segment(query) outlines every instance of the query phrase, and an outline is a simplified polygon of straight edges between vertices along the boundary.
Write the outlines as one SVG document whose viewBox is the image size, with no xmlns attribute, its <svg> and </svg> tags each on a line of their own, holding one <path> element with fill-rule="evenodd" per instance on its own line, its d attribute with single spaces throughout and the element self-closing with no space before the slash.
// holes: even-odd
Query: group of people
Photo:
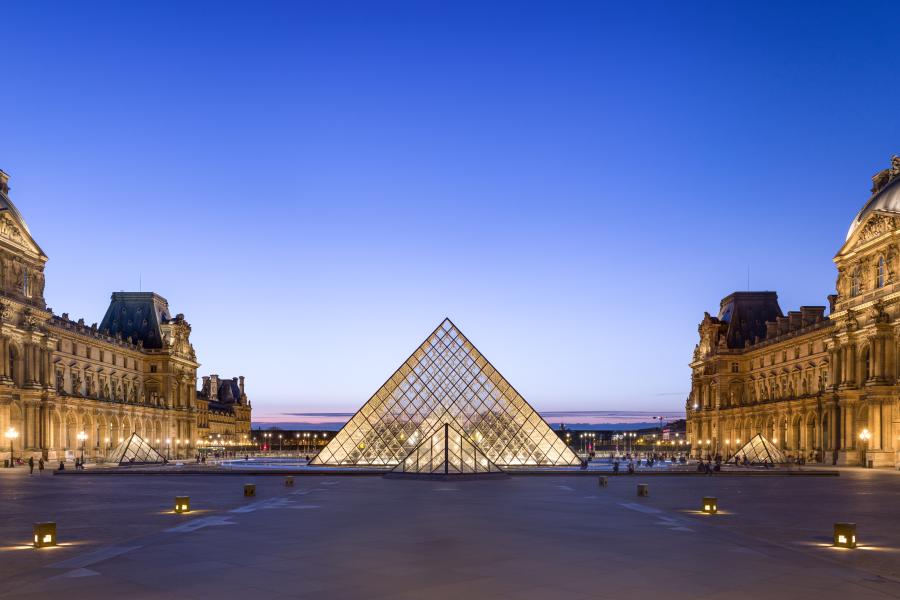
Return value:
<svg viewBox="0 0 900 600">
<path fill-rule="evenodd" d="M 29 469 L 29 475 L 33 475 L 35 465 L 34 456 L 29 457 L 27 462 Z M 45 468 L 44 460 L 41 456 L 38 461 L 39 474 L 42 475 Z"/>
</svg>

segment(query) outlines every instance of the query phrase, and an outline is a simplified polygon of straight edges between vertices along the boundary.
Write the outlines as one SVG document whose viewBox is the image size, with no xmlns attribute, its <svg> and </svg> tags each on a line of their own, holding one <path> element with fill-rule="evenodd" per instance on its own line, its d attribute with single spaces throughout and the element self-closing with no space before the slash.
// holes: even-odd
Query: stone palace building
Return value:
<svg viewBox="0 0 900 600">
<path fill-rule="evenodd" d="M 240 445 L 249 441 L 251 407 L 244 390 L 244 377 L 221 381 L 216 374 L 203 378 L 203 390 L 196 390 L 198 362 L 190 338 L 191 328 L 183 314 L 172 315 L 166 299 L 152 292 L 116 292 L 99 326 L 53 313 L 44 300 L 44 267 L 48 258 L 35 241 L 21 215 L 9 198 L 8 176 L 0 170 L 0 437 L 0 459 L 9 457 L 11 447 L 15 457 L 72 458 L 84 451 L 86 458 L 101 457 L 134 431 L 169 457 L 192 456 L 198 448 Z"/>
<path fill-rule="evenodd" d="M 837 293 L 829 296 L 829 315 L 825 315 L 826 306 L 806 306 L 783 315 L 775 292 L 735 292 L 721 301 L 718 316 L 705 315 L 698 328 L 700 339 L 691 361 L 692 387 L 687 403 L 688 435 L 696 455 L 727 455 L 759 432 L 791 456 L 828 464 L 886 466 L 900 465 L 900 291 L 900 157 L 894 156 L 890 167 L 873 176 L 872 195 L 853 220 L 844 242 L 833 259 L 837 269 Z"/>
</svg>

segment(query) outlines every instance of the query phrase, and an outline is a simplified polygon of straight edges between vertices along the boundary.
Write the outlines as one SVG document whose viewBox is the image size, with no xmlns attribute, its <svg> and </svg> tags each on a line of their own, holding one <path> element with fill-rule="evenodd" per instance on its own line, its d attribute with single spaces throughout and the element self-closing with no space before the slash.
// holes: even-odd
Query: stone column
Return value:
<svg viewBox="0 0 900 600">
<path fill-rule="evenodd" d="M 892 383 L 896 378 L 895 355 L 894 349 L 895 343 L 892 335 L 884 340 L 884 347 L 885 351 L 884 360 L 884 366 L 885 376 L 888 381 Z"/>
<path fill-rule="evenodd" d="M 830 387 L 837 388 L 841 381 L 841 372 L 840 374 L 841 363 L 840 356 L 841 352 L 838 346 L 833 347 L 831 352 L 830 377 Z"/>
<path fill-rule="evenodd" d="M 870 373 L 870 379 L 880 380 L 883 378 L 882 369 L 882 339 L 876 336 L 872 341 L 871 345 L 872 349 L 872 357 Z"/>
<path fill-rule="evenodd" d="M 845 430 L 846 434 L 845 439 L 845 447 L 847 450 L 856 448 L 855 422 L 854 413 L 856 409 L 855 405 L 851 405 L 846 408 L 845 419 Z"/>
<path fill-rule="evenodd" d="M 895 448 L 892 429 L 892 417 L 891 413 L 892 407 L 892 401 L 885 402 L 882 402 L 880 407 L 881 411 L 882 435 L 882 449 L 886 451 L 891 451 Z"/>
<path fill-rule="evenodd" d="M 37 366 L 36 371 L 37 375 L 36 380 L 41 385 L 46 385 L 47 380 L 45 371 L 44 370 L 44 361 L 41 347 L 37 344 L 33 346 L 34 360 Z"/>
<path fill-rule="evenodd" d="M 882 445 L 881 424 L 881 400 L 873 400 L 868 402 L 868 426 L 871 436 L 867 446 L 871 450 L 880 450 Z"/>
<path fill-rule="evenodd" d="M 9 337 L 4 336 L 0 338 L 0 379 L 7 381 L 11 380 L 12 375 L 9 371 Z"/>
</svg>

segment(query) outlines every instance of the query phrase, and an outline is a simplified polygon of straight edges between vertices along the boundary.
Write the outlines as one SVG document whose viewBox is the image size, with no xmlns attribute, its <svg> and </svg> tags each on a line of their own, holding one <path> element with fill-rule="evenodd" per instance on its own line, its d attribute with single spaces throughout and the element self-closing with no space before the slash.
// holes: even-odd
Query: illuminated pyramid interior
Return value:
<svg viewBox="0 0 900 600">
<path fill-rule="evenodd" d="M 132 464 L 140 464 L 165 463 L 165 458 L 136 433 L 133 433 L 116 447 L 109 455 L 108 462 L 113 462 L 121 465 Z"/>
<path fill-rule="evenodd" d="M 580 465 L 580 460 L 540 416 L 485 358 L 449 319 L 445 319 L 418 348 L 313 459 L 311 465 L 397 466 L 415 450 L 426 436 L 431 436 L 447 423 L 454 431 L 472 441 L 489 462 L 499 466 L 557 466 Z"/>
<path fill-rule="evenodd" d="M 743 446 L 735 452 L 734 456 L 727 461 L 730 462 L 745 462 L 745 458 L 750 464 L 778 464 L 787 462 L 783 453 L 773 444 L 763 436 L 761 434 L 757 434 Z"/>
<path fill-rule="evenodd" d="M 440 424 L 431 434 L 425 436 L 419 444 L 392 470 L 397 473 L 439 475 L 459 475 L 489 473 L 503 473 L 502 469 L 489 460 L 473 441 L 449 423 Z"/>
</svg>

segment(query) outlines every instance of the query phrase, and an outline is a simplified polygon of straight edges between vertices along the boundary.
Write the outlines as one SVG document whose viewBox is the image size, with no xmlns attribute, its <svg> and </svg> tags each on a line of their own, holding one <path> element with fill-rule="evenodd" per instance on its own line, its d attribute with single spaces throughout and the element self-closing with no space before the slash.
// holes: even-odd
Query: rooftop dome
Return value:
<svg viewBox="0 0 900 600">
<path fill-rule="evenodd" d="M 894 176 L 885 186 L 872 196 L 859 212 L 853 220 L 847 233 L 846 240 L 849 240 L 858 227 L 864 222 L 869 215 L 875 212 L 885 212 L 900 215 L 900 177 Z"/>
</svg>

